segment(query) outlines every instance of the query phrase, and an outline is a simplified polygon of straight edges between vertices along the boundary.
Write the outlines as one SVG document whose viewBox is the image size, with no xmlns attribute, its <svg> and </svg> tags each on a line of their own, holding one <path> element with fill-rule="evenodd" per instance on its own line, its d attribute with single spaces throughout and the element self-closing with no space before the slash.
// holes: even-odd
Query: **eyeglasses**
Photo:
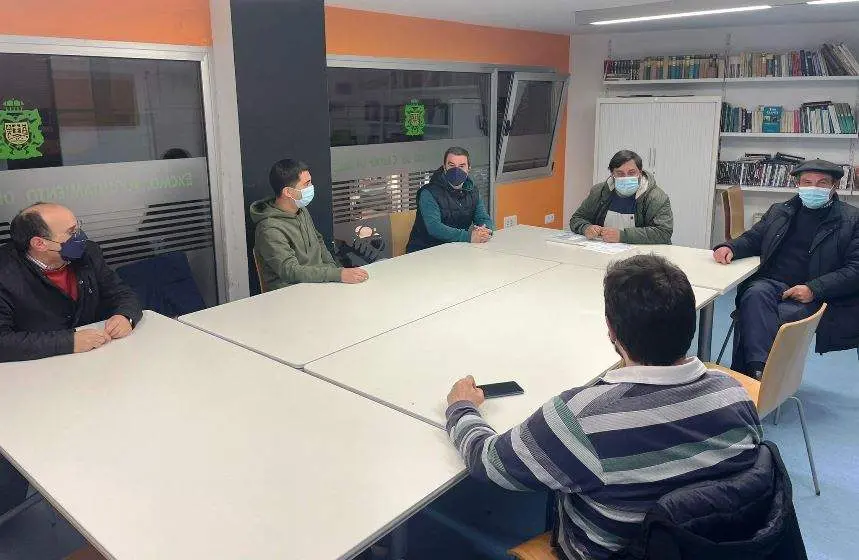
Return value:
<svg viewBox="0 0 859 560">
<path fill-rule="evenodd" d="M 797 185 L 804 187 L 811 187 L 830 188 L 834 186 L 833 182 L 828 179 L 822 179 L 814 182 L 807 180 L 801 180 Z"/>
</svg>

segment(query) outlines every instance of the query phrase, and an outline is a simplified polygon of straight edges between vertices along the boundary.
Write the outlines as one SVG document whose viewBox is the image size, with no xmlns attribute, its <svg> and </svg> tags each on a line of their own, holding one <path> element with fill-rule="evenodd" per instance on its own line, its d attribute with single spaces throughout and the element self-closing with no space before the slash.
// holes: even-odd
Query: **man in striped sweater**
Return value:
<svg viewBox="0 0 859 560">
<path fill-rule="evenodd" d="M 605 312 L 609 338 L 624 361 L 624 367 L 609 372 L 594 386 L 571 389 L 550 400 L 523 423 L 499 435 L 482 418 L 478 409 L 485 398 L 470 376 L 457 382 L 448 396 L 447 427 L 451 439 L 461 453 L 472 476 L 510 490 L 550 489 L 556 492 L 558 510 L 552 542 L 561 558 L 603 560 L 624 549 L 637 536 L 646 513 L 663 494 L 695 482 L 727 476 L 754 465 L 762 435 L 758 414 L 744 389 L 729 376 L 707 369 L 699 359 L 685 357 L 695 331 L 696 317 L 694 293 L 684 273 L 664 258 L 643 254 L 611 265 L 604 279 Z"/>
</svg>

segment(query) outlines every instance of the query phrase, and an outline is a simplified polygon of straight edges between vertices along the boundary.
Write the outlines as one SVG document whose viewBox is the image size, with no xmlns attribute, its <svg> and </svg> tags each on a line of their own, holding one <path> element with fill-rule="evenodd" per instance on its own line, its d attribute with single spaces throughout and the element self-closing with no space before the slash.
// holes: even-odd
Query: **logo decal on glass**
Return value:
<svg viewBox="0 0 859 560">
<path fill-rule="evenodd" d="M 425 105 L 421 103 L 416 99 L 412 99 L 411 102 L 404 106 L 404 125 L 406 136 L 423 136 L 426 125 L 426 110 Z"/>
<path fill-rule="evenodd" d="M 41 131 L 42 119 L 37 109 L 24 109 L 22 101 L 11 99 L 3 102 L 0 112 L 0 160 L 19 160 L 43 156 L 39 149 L 44 142 L 44 137 Z"/>
</svg>

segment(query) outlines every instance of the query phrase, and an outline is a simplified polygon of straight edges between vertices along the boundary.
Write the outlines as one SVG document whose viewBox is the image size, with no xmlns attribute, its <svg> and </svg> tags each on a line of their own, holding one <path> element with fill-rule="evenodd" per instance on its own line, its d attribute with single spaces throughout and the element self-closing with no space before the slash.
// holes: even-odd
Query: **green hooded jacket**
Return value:
<svg viewBox="0 0 859 560">
<path fill-rule="evenodd" d="M 263 284 L 268 291 L 299 283 L 341 282 L 341 268 L 336 263 L 326 246 L 323 238 L 316 229 L 309 213 L 306 209 L 300 209 L 294 214 L 287 213 L 276 206 L 274 197 L 254 202 L 250 207 L 250 217 L 255 226 L 255 243 L 254 250 L 260 260 Z"/>
<path fill-rule="evenodd" d="M 659 188 L 651 175 L 643 173 L 641 185 L 636 193 L 635 227 L 623 229 L 620 233 L 620 242 L 631 244 L 670 244 L 673 231 L 673 215 L 668 194 Z M 570 228 L 573 233 L 583 234 L 589 225 L 603 225 L 609 208 L 612 193 L 614 189 L 614 180 L 611 178 L 592 187 L 587 198 L 583 202 L 570 219 Z"/>
</svg>

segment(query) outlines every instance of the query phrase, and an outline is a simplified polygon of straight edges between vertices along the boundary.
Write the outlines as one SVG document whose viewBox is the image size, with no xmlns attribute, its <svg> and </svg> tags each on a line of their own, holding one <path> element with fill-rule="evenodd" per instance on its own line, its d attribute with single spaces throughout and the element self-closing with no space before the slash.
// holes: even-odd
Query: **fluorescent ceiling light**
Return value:
<svg viewBox="0 0 859 560">
<path fill-rule="evenodd" d="M 806 3 L 810 5 L 826 5 L 833 4 L 848 3 L 855 2 L 859 1 L 859 0 L 815 0 L 806 2 Z"/>
<path fill-rule="evenodd" d="M 773 7 L 769 5 L 755 5 L 751 6 L 708 10 L 695 11 L 637 17 L 591 22 L 591 25 L 604 25 L 626 23 L 651 21 L 681 18 L 702 16 L 722 14 L 751 11 L 765 10 Z M 854 0 L 840 0 L 843 1 L 856 1 Z"/>
</svg>

